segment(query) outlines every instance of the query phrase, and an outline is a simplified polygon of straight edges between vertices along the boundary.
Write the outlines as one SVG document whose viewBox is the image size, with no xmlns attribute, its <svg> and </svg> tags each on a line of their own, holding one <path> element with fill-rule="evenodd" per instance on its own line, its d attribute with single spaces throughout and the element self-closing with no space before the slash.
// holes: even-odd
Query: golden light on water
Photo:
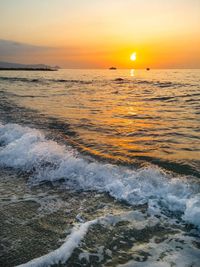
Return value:
<svg viewBox="0 0 200 267">
<path fill-rule="evenodd" d="M 135 52 L 131 54 L 130 59 L 133 61 L 137 60 L 136 59 L 136 52 Z"/>
<path fill-rule="evenodd" d="M 135 71 L 136 70 L 132 69 L 130 71 L 130 76 L 133 77 L 135 76 Z"/>
</svg>

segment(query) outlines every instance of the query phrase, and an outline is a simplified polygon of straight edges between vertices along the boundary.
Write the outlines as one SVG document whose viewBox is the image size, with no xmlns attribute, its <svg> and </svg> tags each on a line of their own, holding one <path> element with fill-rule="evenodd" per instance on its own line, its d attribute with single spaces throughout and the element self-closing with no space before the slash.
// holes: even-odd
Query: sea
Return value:
<svg viewBox="0 0 200 267">
<path fill-rule="evenodd" d="M 43 267 L 50 266 L 89 267 L 200 267 L 200 70 L 195 69 L 189 70 L 170 69 L 154 70 L 115 70 L 61 69 L 57 71 L 0 71 L 0 78 L 0 259 L 0 266 Z"/>
</svg>

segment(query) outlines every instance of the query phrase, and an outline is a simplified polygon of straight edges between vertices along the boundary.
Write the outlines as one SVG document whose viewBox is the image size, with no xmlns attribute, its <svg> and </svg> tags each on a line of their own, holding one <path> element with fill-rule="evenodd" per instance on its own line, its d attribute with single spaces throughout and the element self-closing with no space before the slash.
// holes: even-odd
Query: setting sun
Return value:
<svg viewBox="0 0 200 267">
<path fill-rule="evenodd" d="M 133 61 L 137 60 L 136 59 L 136 52 L 135 52 L 131 54 L 130 59 Z"/>
</svg>

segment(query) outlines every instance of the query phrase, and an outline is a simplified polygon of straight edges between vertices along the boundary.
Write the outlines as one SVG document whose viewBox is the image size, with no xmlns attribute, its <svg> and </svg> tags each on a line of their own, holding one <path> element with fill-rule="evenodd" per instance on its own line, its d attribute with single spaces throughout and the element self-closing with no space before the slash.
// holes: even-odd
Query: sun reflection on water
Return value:
<svg viewBox="0 0 200 267">
<path fill-rule="evenodd" d="M 135 69 L 131 69 L 130 72 L 130 76 L 133 77 L 135 76 Z"/>
</svg>

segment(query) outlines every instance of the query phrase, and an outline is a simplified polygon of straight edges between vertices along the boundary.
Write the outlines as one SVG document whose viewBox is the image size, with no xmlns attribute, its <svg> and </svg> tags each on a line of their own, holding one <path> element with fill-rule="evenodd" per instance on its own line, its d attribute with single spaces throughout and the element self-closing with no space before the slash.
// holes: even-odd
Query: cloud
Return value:
<svg viewBox="0 0 200 267">
<path fill-rule="evenodd" d="M 31 44 L 22 43 L 8 40 L 0 39 L 0 60 L 3 61 L 20 61 L 24 62 L 27 58 L 27 62 L 28 61 L 32 60 L 35 55 L 36 59 L 37 60 L 39 59 L 41 55 L 45 54 L 50 51 L 54 49 L 55 48 L 45 46 L 29 45 Z"/>
<path fill-rule="evenodd" d="M 26 53 L 31 53 L 35 52 L 44 51 L 47 49 L 50 49 L 50 47 L 39 46 L 31 45 L 23 43 L 19 43 L 19 42 L 12 41 L 0 39 L 0 58 L 3 54 L 4 56 L 8 55 L 9 56 L 14 55 L 18 55 Z"/>
<path fill-rule="evenodd" d="M 3 61 L 15 63 L 32 64 L 40 64 L 40 63 L 52 65 L 60 65 L 64 67 L 70 67 L 74 68 L 83 67 L 98 67 L 100 63 L 97 63 L 97 58 L 102 58 L 102 55 L 106 55 L 111 53 L 103 48 L 97 49 L 92 46 L 88 47 L 68 45 L 58 47 L 40 46 L 34 45 L 8 40 L 0 39 L 0 61 Z"/>
</svg>

